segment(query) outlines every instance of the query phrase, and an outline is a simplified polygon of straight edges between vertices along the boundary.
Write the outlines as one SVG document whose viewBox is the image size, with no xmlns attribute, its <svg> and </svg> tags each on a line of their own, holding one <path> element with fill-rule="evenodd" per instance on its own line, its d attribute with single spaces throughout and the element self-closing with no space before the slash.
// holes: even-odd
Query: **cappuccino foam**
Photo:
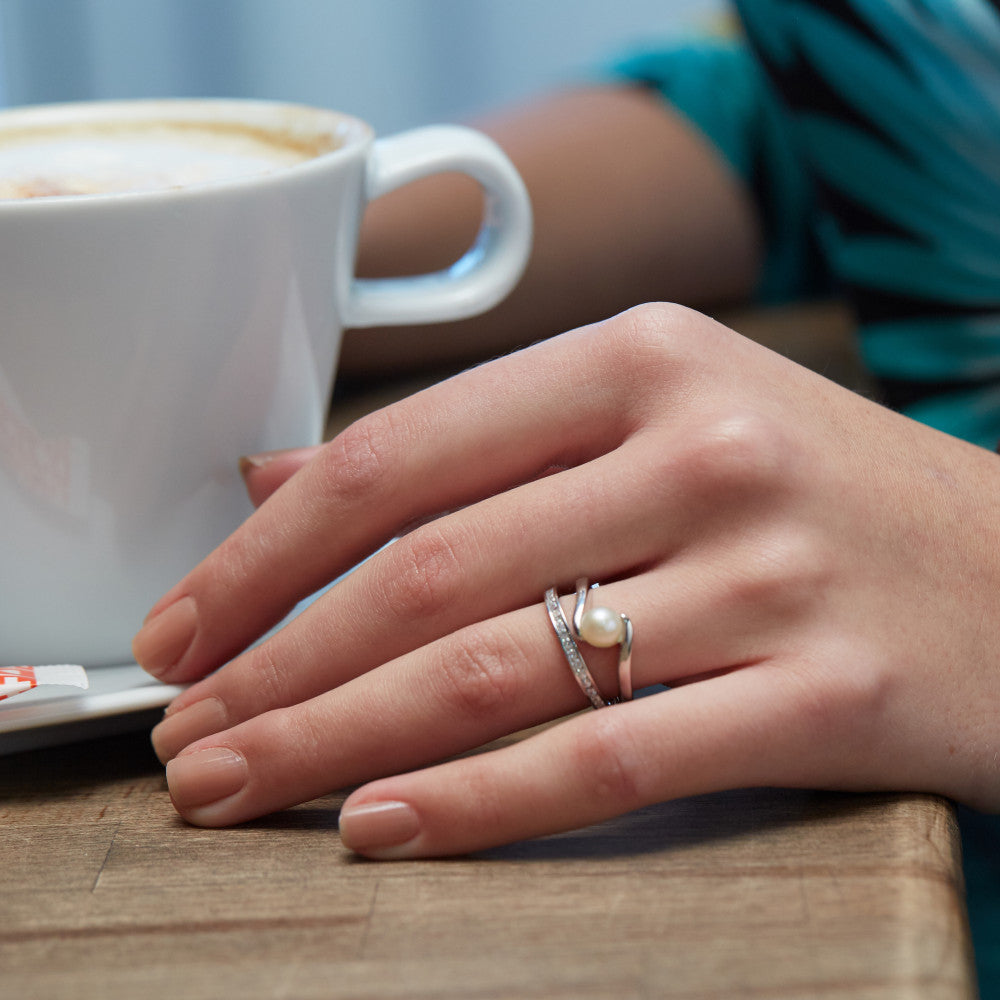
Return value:
<svg viewBox="0 0 1000 1000">
<path fill-rule="evenodd" d="M 79 196 L 174 189 L 265 174 L 309 159 L 326 149 L 293 141 L 278 133 L 224 124 L 157 123 L 133 125 L 67 126 L 57 129 L 29 129 L 0 133 L 0 200 L 75 195 Z"/>
</svg>

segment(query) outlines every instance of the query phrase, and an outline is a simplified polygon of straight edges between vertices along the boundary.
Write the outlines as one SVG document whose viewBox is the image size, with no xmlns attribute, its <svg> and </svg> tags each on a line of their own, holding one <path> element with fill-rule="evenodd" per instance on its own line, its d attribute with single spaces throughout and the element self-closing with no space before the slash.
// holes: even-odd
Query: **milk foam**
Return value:
<svg viewBox="0 0 1000 1000">
<path fill-rule="evenodd" d="M 0 200 L 63 195 L 87 195 L 162 190 L 261 175 L 307 159 L 311 155 L 275 137 L 273 142 L 263 135 L 214 131 L 207 128 L 152 126 L 133 131 L 125 129 L 42 133 L 19 133 L 12 138 L 0 134 Z"/>
</svg>

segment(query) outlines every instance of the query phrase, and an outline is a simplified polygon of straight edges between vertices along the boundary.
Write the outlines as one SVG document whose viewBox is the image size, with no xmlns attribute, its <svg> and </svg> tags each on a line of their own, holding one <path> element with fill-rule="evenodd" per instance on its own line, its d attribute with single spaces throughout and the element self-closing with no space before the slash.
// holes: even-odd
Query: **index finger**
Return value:
<svg viewBox="0 0 1000 1000">
<path fill-rule="evenodd" d="M 132 647 L 138 662 L 155 675 L 178 683 L 200 677 L 235 655 L 285 616 L 296 603 L 352 567 L 410 523 L 496 493 L 539 474 L 547 465 L 575 465 L 615 447 L 628 433 L 625 380 L 604 378 L 610 364 L 624 372 L 625 338 L 615 336 L 615 324 L 582 329 L 449 380 L 359 421 L 323 448 L 232 535 L 155 605 Z"/>
</svg>

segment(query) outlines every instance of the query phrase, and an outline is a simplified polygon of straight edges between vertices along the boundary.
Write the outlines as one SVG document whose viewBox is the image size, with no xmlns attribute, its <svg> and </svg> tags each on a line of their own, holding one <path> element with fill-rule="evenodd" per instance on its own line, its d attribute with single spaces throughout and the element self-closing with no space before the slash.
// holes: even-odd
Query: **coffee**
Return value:
<svg viewBox="0 0 1000 1000">
<path fill-rule="evenodd" d="M 336 147 L 334 138 L 302 138 L 276 131 L 216 123 L 166 122 L 154 123 L 98 123 L 16 129 L 0 133 L 0 200 L 96 195 L 173 189 L 261 175 L 307 160 Z"/>
</svg>

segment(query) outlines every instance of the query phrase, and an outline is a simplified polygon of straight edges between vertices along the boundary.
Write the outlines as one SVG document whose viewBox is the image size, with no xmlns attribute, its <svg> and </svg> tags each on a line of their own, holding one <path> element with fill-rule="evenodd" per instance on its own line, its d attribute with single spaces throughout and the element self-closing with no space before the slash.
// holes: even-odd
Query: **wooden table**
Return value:
<svg viewBox="0 0 1000 1000">
<path fill-rule="evenodd" d="M 29 1000 L 199 998 L 601 998 L 949 998 L 974 996 L 955 823 L 949 805 L 935 798 L 909 795 L 850 795 L 762 790 L 719 794 L 652 807 L 598 827 L 455 860 L 387 863 L 361 861 L 341 847 L 336 831 L 338 794 L 233 830 L 188 828 L 173 813 L 161 771 L 142 733 L 0 758 L 0 996 Z"/>
<path fill-rule="evenodd" d="M 590 829 L 455 860 L 382 864 L 362 861 L 343 849 L 337 835 L 338 794 L 236 829 L 213 831 L 187 827 L 173 813 L 160 767 L 140 733 L 0 758 L 0 997 L 30 1000 L 200 998 L 567 998 L 869 998 L 873 1000 L 975 996 L 955 819 L 949 803 L 930 797 L 751 790 L 663 804 Z M 787 311 L 728 319 L 738 328 L 862 390 L 854 357 L 843 341 L 844 315 L 834 307 L 805 317 Z M 427 380 L 341 401 L 330 429 Z"/>
</svg>

